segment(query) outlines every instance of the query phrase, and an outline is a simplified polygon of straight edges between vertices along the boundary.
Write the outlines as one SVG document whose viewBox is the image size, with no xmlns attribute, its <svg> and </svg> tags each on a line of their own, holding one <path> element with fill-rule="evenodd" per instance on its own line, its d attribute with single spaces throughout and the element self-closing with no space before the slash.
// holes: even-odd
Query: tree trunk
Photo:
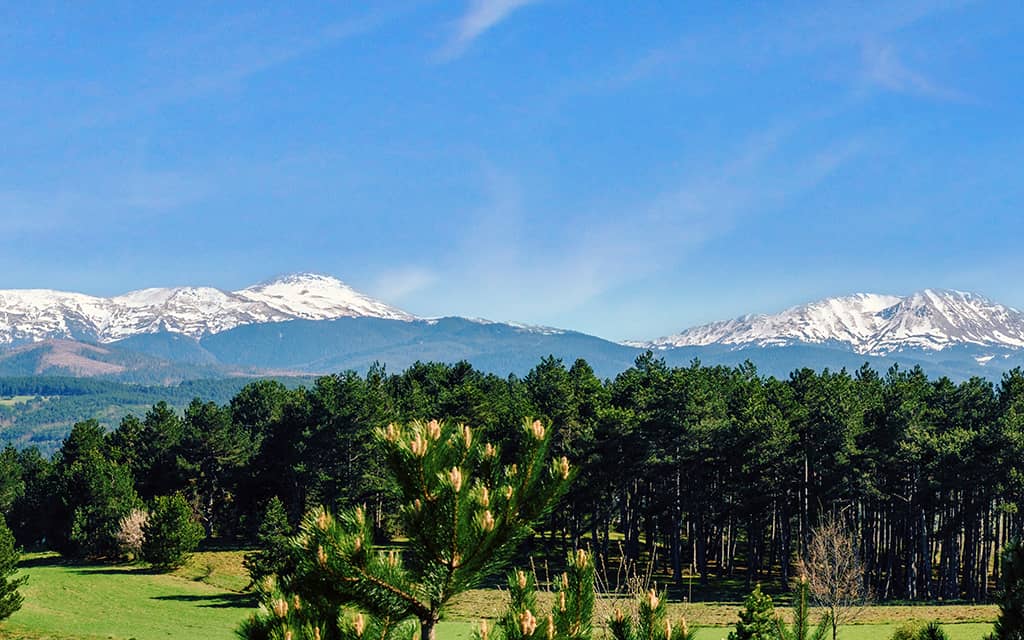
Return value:
<svg viewBox="0 0 1024 640">
<path fill-rule="evenodd" d="M 439 616 L 432 613 L 431 615 L 420 619 L 421 629 L 421 633 L 420 640 L 436 640 L 436 626 Z"/>
</svg>

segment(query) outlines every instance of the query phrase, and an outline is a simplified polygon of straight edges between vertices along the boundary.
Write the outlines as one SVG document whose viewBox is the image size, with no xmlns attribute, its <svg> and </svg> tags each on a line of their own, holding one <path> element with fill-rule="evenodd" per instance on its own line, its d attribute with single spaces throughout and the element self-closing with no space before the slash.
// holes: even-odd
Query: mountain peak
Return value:
<svg viewBox="0 0 1024 640">
<path fill-rule="evenodd" d="M 302 319 L 325 320 L 347 317 L 372 317 L 412 321 L 414 316 L 361 293 L 332 276 L 314 273 L 296 273 L 282 276 L 238 291 L 230 292 L 211 287 L 177 287 L 141 289 L 110 298 L 47 290 L 0 290 L 0 344 L 7 344 L 67 338 L 92 342 L 112 342 L 140 334 L 168 332 L 198 337 L 228 330 L 241 325 Z"/>
<path fill-rule="evenodd" d="M 1024 315 L 1015 309 L 998 304 L 977 293 L 942 289 L 924 289 L 906 296 L 859 293 L 848 296 L 830 298 L 792 307 L 777 314 L 745 316 L 732 320 L 690 328 L 680 333 L 645 343 L 630 343 L 635 345 L 662 349 L 687 346 L 730 345 L 739 348 L 747 346 L 786 346 L 792 344 L 816 344 L 833 343 L 863 354 L 882 355 L 907 349 L 941 350 L 961 344 L 1023 348 L 1024 344 Z"/>
<path fill-rule="evenodd" d="M 277 275 L 248 288 L 263 287 L 273 285 L 295 285 L 313 283 L 327 283 L 345 286 L 345 283 L 339 279 L 329 274 L 314 272 L 296 272 Z"/>
</svg>

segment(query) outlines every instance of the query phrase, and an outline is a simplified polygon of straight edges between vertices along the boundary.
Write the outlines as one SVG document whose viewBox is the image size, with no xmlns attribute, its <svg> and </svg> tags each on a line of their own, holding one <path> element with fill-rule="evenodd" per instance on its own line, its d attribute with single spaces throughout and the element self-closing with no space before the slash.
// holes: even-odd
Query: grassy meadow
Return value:
<svg viewBox="0 0 1024 640">
<path fill-rule="evenodd" d="M 227 640 L 234 638 L 234 629 L 254 608 L 254 599 L 244 591 L 249 581 L 241 564 L 243 551 L 208 551 L 195 554 L 185 566 L 171 574 L 155 574 L 142 565 L 86 565 L 65 563 L 57 554 L 29 554 L 22 560 L 22 571 L 31 577 L 23 589 L 25 606 L 0 627 L 0 638 L 32 640 L 190 640 L 194 639 Z M 997 609 L 990 605 L 924 605 L 920 606 L 876 606 L 865 609 L 858 624 L 845 627 L 839 636 L 844 640 L 885 640 L 900 622 L 910 620 L 941 620 L 952 640 L 978 640 L 989 631 Z M 494 617 L 503 609 L 503 594 L 490 588 L 468 592 L 458 599 L 439 628 L 440 640 L 469 640 L 479 618 Z M 700 626 L 698 640 L 715 640 L 726 637 L 738 610 L 738 603 L 676 604 L 672 604 L 672 619 L 685 615 L 691 623 Z M 606 600 L 599 603 L 599 616 L 607 615 L 617 603 Z"/>
</svg>

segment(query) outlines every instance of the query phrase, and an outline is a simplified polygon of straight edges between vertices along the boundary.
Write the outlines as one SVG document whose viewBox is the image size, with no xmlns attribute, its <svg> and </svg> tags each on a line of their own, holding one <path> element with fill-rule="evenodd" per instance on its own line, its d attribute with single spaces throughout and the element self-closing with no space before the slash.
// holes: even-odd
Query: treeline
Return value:
<svg viewBox="0 0 1024 640">
<path fill-rule="evenodd" d="M 294 390 L 272 381 L 251 382 L 224 405 L 194 400 L 182 414 L 159 402 L 140 417 L 128 416 L 111 432 L 94 422 L 78 423 L 51 461 L 32 449 L 4 451 L 0 459 L 0 505 L 21 544 L 90 555 L 113 554 L 113 529 L 127 511 L 160 495 L 184 494 L 210 536 L 239 543 L 254 540 L 268 502 L 279 497 L 293 525 L 307 508 L 322 504 L 335 509 L 364 503 L 382 534 L 394 531 L 385 516 L 392 489 L 384 483 L 371 431 L 389 423 L 436 417 L 467 423 L 510 457 L 518 450 L 522 417 L 536 416 L 556 427 L 555 455 L 566 455 L 581 470 L 564 502 L 544 529 L 542 544 L 555 558 L 568 549 L 589 545 L 602 561 L 652 559 L 679 582 L 691 568 L 702 580 L 727 575 L 789 587 L 794 561 L 803 555 L 812 530 L 826 512 L 844 519 L 856 538 L 871 592 L 879 599 L 988 599 L 999 570 L 997 557 L 1006 542 L 1020 534 L 1024 501 L 1024 372 L 1012 370 L 997 384 L 977 378 L 956 384 L 945 378 L 929 380 L 924 371 L 892 369 L 883 376 L 866 367 L 854 373 L 799 369 L 783 380 L 759 376 L 752 365 L 670 367 L 649 353 L 613 380 L 600 381 L 585 361 L 543 360 L 525 376 L 503 378 L 477 371 L 468 364 L 417 364 L 398 375 L 373 367 L 364 377 L 351 372 L 321 378 Z"/>
<path fill-rule="evenodd" d="M 0 377 L 0 401 L 6 398 L 21 397 L 17 403 L 0 403 L 0 435 L 4 442 L 15 444 L 19 448 L 34 446 L 47 456 L 53 453 L 61 446 L 62 440 L 74 423 L 91 417 L 113 425 L 129 413 L 143 413 L 151 406 L 162 400 L 174 407 L 183 408 L 195 397 L 222 403 L 228 402 L 250 379 L 232 378 L 185 381 L 173 386 L 150 386 L 96 379 L 42 376 Z M 313 378 L 285 379 L 289 386 L 307 383 Z"/>
</svg>

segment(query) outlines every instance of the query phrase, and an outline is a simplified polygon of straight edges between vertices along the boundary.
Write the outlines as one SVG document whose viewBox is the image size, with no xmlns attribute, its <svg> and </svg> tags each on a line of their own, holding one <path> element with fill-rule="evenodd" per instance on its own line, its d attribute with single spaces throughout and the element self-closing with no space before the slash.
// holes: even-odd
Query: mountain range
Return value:
<svg viewBox="0 0 1024 640">
<path fill-rule="evenodd" d="M 50 290 L 0 290 L 0 375 L 73 375 L 152 383 L 238 375 L 285 375 L 326 373 L 347 369 L 364 370 L 376 361 L 398 371 L 418 360 L 471 361 L 476 367 L 503 375 L 527 371 L 549 354 L 570 362 L 584 357 L 601 376 L 612 376 L 626 368 L 645 350 L 651 349 L 671 364 L 685 364 L 696 358 L 707 364 L 736 364 L 750 359 L 765 373 L 784 376 L 797 367 L 854 369 L 865 363 L 883 371 L 896 362 L 903 366 L 923 365 L 928 373 L 960 379 L 975 375 L 997 378 L 1004 370 L 1024 364 L 1024 313 L 973 293 L 929 289 L 904 296 L 861 294 L 820 300 L 771 315 L 752 315 L 692 328 L 654 340 L 617 343 L 575 331 L 456 317 L 421 318 L 359 292 L 334 277 L 310 273 L 289 275 L 233 292 L 204 286 L 146 289 L 108 298 Z"/>
</svg>

